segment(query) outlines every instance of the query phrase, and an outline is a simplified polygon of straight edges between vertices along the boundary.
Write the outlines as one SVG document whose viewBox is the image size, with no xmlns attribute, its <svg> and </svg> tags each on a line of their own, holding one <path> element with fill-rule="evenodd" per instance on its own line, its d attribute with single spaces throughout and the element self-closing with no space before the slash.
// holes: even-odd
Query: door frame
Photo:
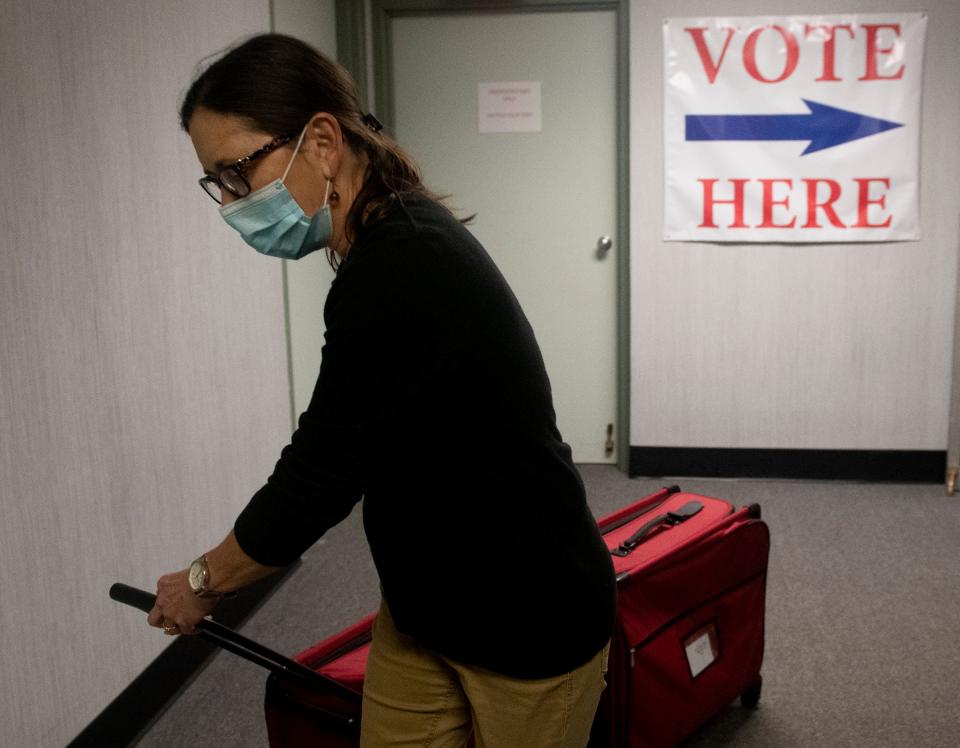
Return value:
<svg viewBox="0 0 960 748">
<path fill-rule="evenodd" d="M 616 303 L 617 327 L 616 335 L 617 379 L 617 464 L 620 471 L 629 474 L 630 448 L 630 281 L 629 64 L 629 0 L 361 0 L 336 0 L 338 57 L 359 83 L 362 99 L 369 93 L 368 70 L 371 58 L 374 72 L 373 109 L 389 131 L 395 121 L 395 113 L 391 72 L 393 68 L 392 23 L 395 18 L 414 16 L 593 11 L 606 10 L 614 12 L 617 31 L 616 46 L 617 101 L 616 130 L 617 165 L 616 176 L 618 247 L 616 253 L 617 296 Z M 368 37 L 373 55 L 368 55 Z M 365 11 L 368 7 L 371 17 L 367 20 Z"/>
</svg>

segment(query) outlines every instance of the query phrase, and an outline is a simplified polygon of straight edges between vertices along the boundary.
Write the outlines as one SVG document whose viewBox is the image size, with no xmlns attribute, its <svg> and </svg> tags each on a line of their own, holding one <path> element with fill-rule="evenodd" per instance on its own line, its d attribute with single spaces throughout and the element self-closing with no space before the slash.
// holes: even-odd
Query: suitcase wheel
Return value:
<svg viewBox="0 0 960 748">
<path fill-rule="evenodd" d="M 757 681 L 745 690 L 740 697 L 741 703 L 744 708 L 753 709 L 757 707 L 760 699 L 762 688 L 762 676 L 758 676 Z"/>
</svg>

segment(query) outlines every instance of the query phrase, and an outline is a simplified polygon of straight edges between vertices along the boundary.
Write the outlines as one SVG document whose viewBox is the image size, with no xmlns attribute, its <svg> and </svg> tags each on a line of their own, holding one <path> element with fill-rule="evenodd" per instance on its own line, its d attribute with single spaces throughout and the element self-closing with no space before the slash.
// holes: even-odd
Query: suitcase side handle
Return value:
<svg viewBox="0 0 960 748">
<path fill-rule="evenodd" d="M 628 538 L 617 548 L 612 550 L 610 554 L 625 558 L 638 546 L 648 539 L 654 530 L 664 525 L 671 527 L 682 523 L 699 513 L 704 508 L 702 503 L 697 501 L 689 501 L 677 510 L 667 512 L 650 520 Z"/>
<path fill-rule="evenodd" d="M 318 691 L 337 695 L 359 703 L 360 695 L 346 686 L 268 648 L 211 619 L 203 618 L 196 626 L 200 637 L 213 642 L 222 648 L 280 675 L 290 676 Z M 148 612 L 154 607 L 156 596 L 148 592 L 118 582 L 112 585 L 109 592 L 111 599 Z"/>
</svg>

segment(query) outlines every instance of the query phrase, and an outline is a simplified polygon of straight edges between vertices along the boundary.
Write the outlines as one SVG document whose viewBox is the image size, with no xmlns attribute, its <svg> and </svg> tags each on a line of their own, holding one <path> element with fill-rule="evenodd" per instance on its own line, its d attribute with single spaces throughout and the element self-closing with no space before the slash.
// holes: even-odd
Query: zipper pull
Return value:
<svg viewBox="0 0 960 748">
<path fill-rule="evenodd" d="M 634 666 L 635 662 L 635 654 L 636 648 L 631 648 L 629 651 L 630 656 L 630 660 L 629 660 L 631 670 Z"/>
</svg>

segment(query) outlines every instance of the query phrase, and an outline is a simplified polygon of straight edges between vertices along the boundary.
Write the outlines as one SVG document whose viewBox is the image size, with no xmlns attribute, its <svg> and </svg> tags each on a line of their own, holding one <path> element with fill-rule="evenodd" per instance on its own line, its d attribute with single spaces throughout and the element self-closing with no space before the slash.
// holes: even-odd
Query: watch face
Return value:
<svg viewBox="0 0 960 748">
<path fill-rule="evenodd" d="M 205 571 L 204 566 L 200 560 L 196 560 L 191 566 L 189 572 L 189 584 L 193 590 L 199 590 L 203 588 L 205 580 Z"/>
</svg>

